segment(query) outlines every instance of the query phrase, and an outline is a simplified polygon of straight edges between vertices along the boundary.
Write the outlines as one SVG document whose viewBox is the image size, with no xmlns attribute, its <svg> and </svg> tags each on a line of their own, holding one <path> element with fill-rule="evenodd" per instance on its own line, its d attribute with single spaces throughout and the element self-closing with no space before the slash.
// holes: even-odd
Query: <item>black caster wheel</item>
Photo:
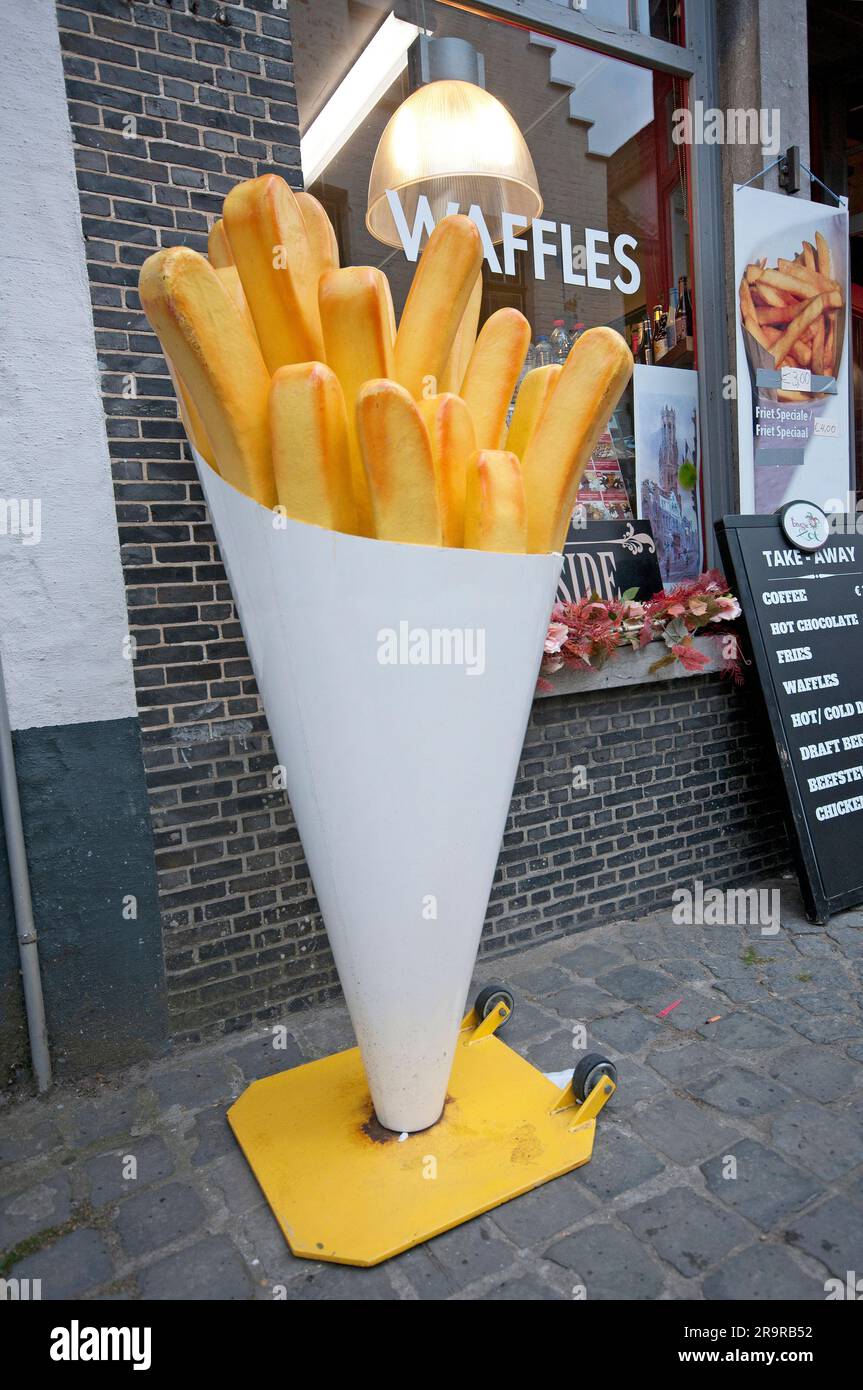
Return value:
<svg viewBox="0 0 863 1390">
<path fill-rule="evenodd" d="M 573 1072 L 572 1083 L 572 1088 L 576 1098 L 580 1102 L 585 1101 L 588 1096 L 604 1075 L 608 1077 L 617 1085 L 617 1070 L 613 1063 L 599 1053 L 589 1053 L 581 1058 Z"/>
<path fill-rule="evenodd" d="M 510 990 L 499 984 L 488 985 L 481 989 L 476 998 L 474 1006 L 477 1019 L 481 1021 L 487 1017 L 499 1003 L 504 1003 L 510 1011 L 509 1016 L 498 1028 L 503 1028 L 509 1022 L 515 1007 L 514 997 Z"/>
</svg>

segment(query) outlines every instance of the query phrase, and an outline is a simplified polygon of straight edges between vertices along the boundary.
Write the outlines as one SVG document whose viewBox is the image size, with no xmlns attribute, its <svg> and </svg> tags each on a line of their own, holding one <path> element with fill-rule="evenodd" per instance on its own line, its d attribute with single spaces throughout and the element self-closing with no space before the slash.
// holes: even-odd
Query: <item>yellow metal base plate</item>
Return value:
<svg viewBox="0 0 863 1390">
<path fill-rule="evenodd" d="M 444 1113 L 436 1125 L 403 1139 L 377 1124 L 358 1048 L 343 1052 L 253 1083 L 227 1112 L 232 1129 L 295 1256 L 370 1267 L 586 1163 L 591 1157 L 596 1119 L 578 1119 L 578 1106 L 555 1110 L 561 1094 L 555 1085 L 493 1035 L 471 1040 L 470 1030 L 461 1032 Z"/>
</svg>

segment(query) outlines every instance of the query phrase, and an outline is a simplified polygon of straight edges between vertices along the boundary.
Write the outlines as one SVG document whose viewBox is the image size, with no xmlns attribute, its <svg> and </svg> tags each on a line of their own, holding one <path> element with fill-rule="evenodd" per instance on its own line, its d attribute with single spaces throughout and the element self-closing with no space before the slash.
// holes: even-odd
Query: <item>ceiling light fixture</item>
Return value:
<svg viewBox="0 0 863 1390">
<path fill-rule="evenodd" d="M 503 104 L 484 89 L 484 59 L 467 41 L 455 38 L 430 39 L 423 33 L 413 55 L 415 78 L 424 83 L 406 99 L 390 119 L 379 142 L 370 177 L 366 225 L 371 234 L 388 246 L 402 246 L 387 194 L 396 194 L 408 225 L 414 224 L 420 197 L 427 198 L 435 223 L 455 204 L 464 212 L 479 206 L 493 243 L 502 241 L 504 212 L 527 225 L 543 211 L 533 159 L 515 120 Z"/>
</svg>

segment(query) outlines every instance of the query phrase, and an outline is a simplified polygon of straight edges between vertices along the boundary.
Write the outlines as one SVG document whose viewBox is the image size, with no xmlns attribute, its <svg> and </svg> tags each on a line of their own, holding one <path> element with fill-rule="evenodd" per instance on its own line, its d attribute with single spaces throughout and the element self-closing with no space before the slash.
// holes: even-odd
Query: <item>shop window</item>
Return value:
<svg viewBox="0 0 863 1390">
<path fill-rule="evenodd" d="M 387 245 L 370 233 L 367 218 L 370 174 L 378 145 L 391 117 L 422 81 L 416 57 L 422 35 L 465 40 L 481 58 L 485 90 L 505 105 L 527 143 L 542 203 L 541 222 L 517 233 L 513 248 L 497 239 L 484 265 L 483 318 L 506 304 L 520 308 L 533 327 L 528 366 L 562 358 L 580 330 L 604 323 L 617 329 L 645 356 L 645 320 L 653 330 L 655 310 L 672 321 L 683 276 L 691 287 L 687 147 L 674 141 L 674 113 L 687 103 L 684 81 L 479 12 L 429 0 L 355 4 L 348 0 L 290 0 L 305 185 L 320 198 L 333 218 L 346 262 L 377 265 L 388 273 L 398 314 L 410 287 L 415 262 L 402 245 Z M 596 519 L 644 515 L 647 498 L 663 526 L 681 525 L 688 498 L 674 496 L 680 466 L 695 459 L 696 443 L 691 411 L 682 404 L 676 418 L 676 438 L 668 446 L 668 424 L 658 404 L 654 436 L 644 444 L 654 452 L 655 487 L 646 490 L 636 471 L 633 387 L 629 387 L 585 481 L 585 515 Z M 680 0 L 591 0 L 591 17 L 679 43 L 682 23 Z M 655 359 L 684 370 L 694 368 L 691 311 L 689 329 L 663 357 L 663 341 L 653 349 Z M 401 204 L 408 233 L 417 227 L 418 210 L 407 191 Z M 689 535 L 687 563 L 698 573 L 702 551 Z M 690 531 L 697 526 L 697 502 L 689 479 Z"/>
</svg>

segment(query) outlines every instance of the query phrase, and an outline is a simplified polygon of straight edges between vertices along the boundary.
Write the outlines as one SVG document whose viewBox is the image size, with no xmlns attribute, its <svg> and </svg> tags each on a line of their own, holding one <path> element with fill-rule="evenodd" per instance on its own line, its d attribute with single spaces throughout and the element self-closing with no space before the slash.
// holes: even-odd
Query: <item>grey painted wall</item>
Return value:
<svg viewBox="0 0 863 1390">
<path fill-rule="evenodd" d="M 3 43 L 0 47 L 0 144 L 4 165 L 4 195 L 0 203 L 0 607 L 0 635 L 13 730 L 52 1049 L 61 1070 L 83 1072 L 154 1052 L 165 1037 L 160 933 L 153 852 L 131 666 L 123 646 L 128 626 L 77 193 L 73 151 L 53 0 L 15 0 L 3 7 Z M 26 1064 L 27 1045 L 4 841 L 0 835 L 0 1081 Z M 122 915 L 124 896 L 136 898 L 135 917 Z"/>
<path fill-rule="evenodd" d="M 56 1076 L 83 1075 L 157 1054 L 165 1045 L 167 1032 L 152 843 L 137 720 L 125 719 L 17 731 L 14 740 L 28 858 L 39 941 L 50 1043 Z M 6 858 L 0 860 L 0 1052 L 0 1087 L 26 1067 L 28 1052 L 20 990 Z"/>
</svg>

